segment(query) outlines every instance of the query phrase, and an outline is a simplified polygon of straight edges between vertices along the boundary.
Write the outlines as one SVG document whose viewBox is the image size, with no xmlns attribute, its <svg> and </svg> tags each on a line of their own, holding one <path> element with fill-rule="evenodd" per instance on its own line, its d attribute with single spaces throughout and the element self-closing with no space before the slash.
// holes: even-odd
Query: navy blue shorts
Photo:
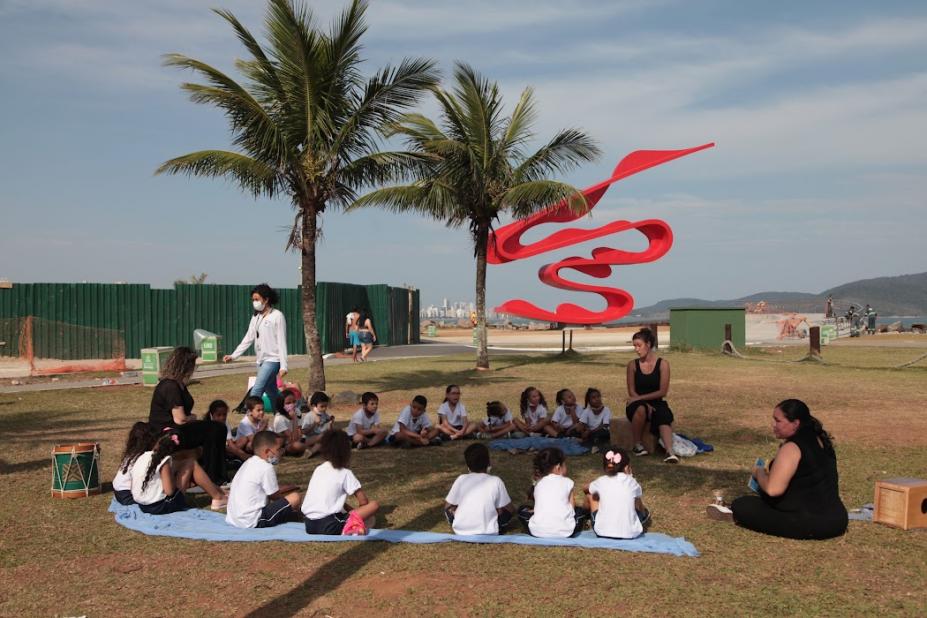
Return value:
<svg viewBox="0 0 927 618">
<path fill-rule="evenodd" d="M 114 490 L 114 497 L 119 504 L 127 506 L 135 504 L 135 502 L 132 496 L 131 490 Z"/>
<path fill-rule="evenodd" d="M 305 526 L 307 534 L 336 535 L 340 535 L 348 518 L 348 513 L 342 512 L 335 513 L 319 519 L 306 519 Z"/>
<path fill-rule="evenodd" d="M 264 528 L 273 527 L 286 522 L 295 513 L 286 498 L 279 498 L 264 506 L 257 522 L 256 528 Z"/>
<path fill-rule="evenodd" d="M 178 489 L 171 495 L 157 502 L 147 505 L 138 504 L 141 510 L 146 513 L 156 515 L 161 515 L 186 510 L 189 508 L 187 504 L 183 493 Z"/>
</svg>

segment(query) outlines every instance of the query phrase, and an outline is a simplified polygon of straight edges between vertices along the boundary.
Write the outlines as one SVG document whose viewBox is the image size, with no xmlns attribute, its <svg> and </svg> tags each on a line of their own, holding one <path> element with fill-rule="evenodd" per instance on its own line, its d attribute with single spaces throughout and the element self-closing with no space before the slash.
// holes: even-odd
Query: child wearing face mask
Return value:
<svg viewBox="0 0 927 618">
<path fill-rule="evenodd" d="M 244 401 L 246 414 L 237 427 L 235 443 L 238 448 L 248 453 L 253 453 L 252 439 L 256 434 L 267 429 L 267 422 L 265 415 L 263 400 L 261 398 L 249 396 Z"/>
<path fill-rule="evenodd" d="M 232 481 L 228 500 L 226 522 L 238 528 L 257 528 L 272 527 L 293 519 L 297 514 L 302 497 L 294 485 L 279 487 L 274 467 L 278 464 L 284 445 L 281 437 L 270 431 L 262 431 L 255 434 L 252 443 L 255 456 L 244 462 Z"/>
<path fill-rule="evenodd" d="M 306 452 L 307 446 L 302 432 L 296 420 L 297 394 L 291 390 L 285 389 L 279 396 L 275 404 L 275 412 L 272 427 L 273 432 L 282 437 L 285 442 L 285 455 L 300 456 Z"/>
</svg>

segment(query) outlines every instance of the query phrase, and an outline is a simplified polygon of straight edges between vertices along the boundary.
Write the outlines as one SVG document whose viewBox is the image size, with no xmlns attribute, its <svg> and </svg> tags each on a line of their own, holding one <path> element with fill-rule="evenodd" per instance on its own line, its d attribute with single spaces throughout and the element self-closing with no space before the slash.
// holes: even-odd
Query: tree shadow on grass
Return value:
<svg viewBox="0 0 927 618">
<path fill-rule="evenodd" d="M 248 612 L 245 616 L 257 618 L 265 616 L 291 616 L 297 614 L 318 599 L 335 590 L 355 573 L 391 548 L 392 542 L 360 542 L 316 569 L 314 573 L 298 584 L 288 592 L 268 601 L 259 607 Z M 445 518 L 441 509 L 430 509 L 400 526 L 404 530 L 429 530 Z M 445 487 L 442 480 L 422 489 L 426 491 L 436 490 L 439 486 Z M 377 524 L 383 524 L 382 512 L 377 514 Z M 381 510 L 393 510 L 396 506 L 384 505 Z"/>
<path fill-rule="evenodd" d="M 9 462 L 4 459 L 0 459 L 0 474 L 11 474 L 25 472 L 29 472 L 49 467 L 50 463 L 50 459 L 48 457 L 30 461 L 13 463 Z"/>
</svg>

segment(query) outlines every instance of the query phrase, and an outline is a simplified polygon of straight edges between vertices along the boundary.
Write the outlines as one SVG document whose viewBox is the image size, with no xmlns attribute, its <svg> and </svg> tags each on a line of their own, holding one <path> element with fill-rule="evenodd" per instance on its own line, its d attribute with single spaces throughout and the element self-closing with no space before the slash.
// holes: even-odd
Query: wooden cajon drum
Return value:
<svg viewBox="0 0 927 618">
<path fill-rule="evenodd" d="M 630 452 L 634 445 L 630 422 L 625 418 L 613 418 L 610 425 L 611 438 L 613 444 Z M 649 422 L 645 424 L 642 439 L 642 443 L 649 453 L 654 454 L 658 446 L 656 439 L 650 432 L 650 426 Z"/>
<path fill-rule="evenodd" d="M 927 528 L 927 480 L 912 478 L 895 478 L 876 482 L 875 488 L 874 509 L 873 521 L 906 530 L 913 528 Z"/>
</svg>

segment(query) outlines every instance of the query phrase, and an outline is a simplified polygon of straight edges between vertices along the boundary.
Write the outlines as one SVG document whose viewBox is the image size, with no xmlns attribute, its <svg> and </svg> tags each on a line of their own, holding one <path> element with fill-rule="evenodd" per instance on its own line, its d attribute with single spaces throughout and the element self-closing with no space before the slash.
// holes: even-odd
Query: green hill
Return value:
<svg viewBox="0 0 927 618">
<path fill-rule="evenodd" d="M 859 280 L 834 287 L 817 294 L 794 292 L 766 291 L 735 299 L 714 301 L 692 298 L 684 298 L 665 300 L 647 307 L 635 308 L 633 315 L 644 317 L 667 317 L 671 308 L 682 307 L 741 307 L 748 303 L 767 302 L 768 312 L 784 312 L 823 313 L 825 300 L 828 294 L 832 295 L 836 311 L 843 314 L 851 304 L 861 307 L 869 303 L 882 315 L 927 316 L 927 272 L 915 274 Z"/>
</svg>

